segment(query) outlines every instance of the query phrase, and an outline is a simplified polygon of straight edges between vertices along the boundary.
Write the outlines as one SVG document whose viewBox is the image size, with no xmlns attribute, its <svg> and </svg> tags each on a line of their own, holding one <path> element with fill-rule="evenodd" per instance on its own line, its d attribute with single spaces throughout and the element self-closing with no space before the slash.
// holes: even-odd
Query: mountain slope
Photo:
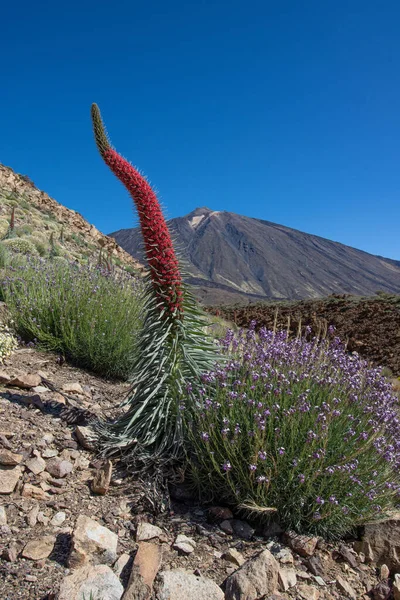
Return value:
<svg viewBox="0 0 400 600">
<path fill-rule="evenodd" d="M 335 242 L 273 223 L 228 212 L 213 211 L 204 207 L 196 209 L 188 215 L 170 220 L 168 224 L 175 240 L 190 281 L 195 287 L 200 297 L 207 303 L 221 302 L 225 297 L 229 300 L 270 298 L 283 299 L 296 299 L 322 297 L 332 293 L 349 293 L 357 295 L 370 295 L 379 290 L 400 294 L 400 265 L 393 261 Z M 139 261 L 143 259 L 140 230 L 135 228 L 120 230 L 110 234 L 123 248 Z"/>
<path fill-rule="evenodd" d="M 103 234 L 87 221 L 78 213 L 63 206 L 35 187 L 32 181 L 26 176 L 15 173 L 12 169 L 0 164 L 0 240 L 6 235 L 13 208 L 15 223 L 15 236 L 28 239 L 42 256 L 46 256 L 50 252 L 51 236 L 60 255 L 69 260 L 76 260 L 80 262 L 97 261 L 101 247 L 106 256 L 111 255 L 112 263 L 135 271 L 144 269 L 127 253 L 111 238 Z"/>
</svg>

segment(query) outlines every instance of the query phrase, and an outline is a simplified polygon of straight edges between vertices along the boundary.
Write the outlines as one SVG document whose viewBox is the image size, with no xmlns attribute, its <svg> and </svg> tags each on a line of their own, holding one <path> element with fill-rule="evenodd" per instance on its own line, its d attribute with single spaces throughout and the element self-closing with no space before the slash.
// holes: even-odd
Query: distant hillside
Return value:
<svg viewBox="0 0 400 600">
<path fill-rule="evenodd" d="M 141 265 L 120 247 L 114 239 L 103 234 L 90 224 L 78 213 L 63 206 L 35 187 L 34 183 L 26 176 L 15 173 L 12 169 L 0 164 L 0 240 L 6 233 L 9 225 L 12 209 L 15 208 L 15 235 L 27 239 L 32 242 L 40 254 L 44 256 L 49 254 L 52 235 L 59 253 L 67 259 L 81 262 L 97 260 L 101 247 L 106 255 L 111 254 L 113 264 L 127 268 L 134 271 L 142 269 Z"/>
<path fill-rule="evenodd" d="M 214 211 L 204 207 L 196 209 L 188 215 L 170 220 L 168 224 L 188 273 L 188 280 L 194 287 L 199 298 L 208 304 L 257 300 L 262 298 L 281 299 L 297 299 L 322 297 L 334 293 L 346 293 L 358 295 L 371 295 L 379 290 L 390 293 L 400 293 L 400 262 L 387 259 L 329 240 L 266 221 L 238 215 L 234 213 Z M 120 230 L 110 234 L 123 248 L 139 261 L 143 260 L 141 236 L 138 228 Z"/>
</svg>

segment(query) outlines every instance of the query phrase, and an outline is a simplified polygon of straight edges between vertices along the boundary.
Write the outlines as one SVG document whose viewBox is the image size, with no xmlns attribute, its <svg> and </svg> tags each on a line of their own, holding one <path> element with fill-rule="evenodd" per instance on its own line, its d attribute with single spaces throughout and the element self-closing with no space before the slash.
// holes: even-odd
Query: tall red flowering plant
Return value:
<svg viewBox="0 0 400 600">
<path fill-rule="evenodd" d="M 159 460 L 173 459 L 181 453 L 185 435 L 182 416 L 183 402 L 188 382 L 193 389 L 201 380 L 199 375 L 213 365 L 216 355 L 213 343 L 205 334 L 206 318 L 183 283 L 171 236 L 156 195 L 146 179 L 126 160 L 112 148 L 105 130 L 98 106 L 94 103 L 91 110 L 94 133 L 97 146 L 104 161 L 127 189 L 134 201 L 138 214 L 149 271 L 145 295 L 146 318 L 138 343 L 139 347 L 138 357 L 132 373 L 132 390 L 123 404 L 129 408 L 116 421 L 101 423 L 100 432 L 104 453 L 110 454 L 123 452 L 133 459 L 134 465 L 143 468 Z"/>
</svg>

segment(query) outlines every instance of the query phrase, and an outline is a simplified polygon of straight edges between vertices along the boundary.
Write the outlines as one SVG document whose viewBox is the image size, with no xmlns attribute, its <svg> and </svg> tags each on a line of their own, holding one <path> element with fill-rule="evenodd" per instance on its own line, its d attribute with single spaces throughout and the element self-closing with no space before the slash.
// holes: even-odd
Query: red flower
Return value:
<svg viewBox="0 0 400 600">
<path fill-rule="evenodd" d="M 112 149 L 105 134 L 99 110 L 97 105 L 92 105 L 92 113 L 96 142 L 105 162 L 112 171 L 125 186 L 133 198 L 138 212 L 145 249 L 153 283 L 157 295 L 167 306 L 170 312 L 182 313 L 182 281 L 178 261 L 175 254 L 171 237 L 158 200 L 155 193 L 149 184 L 130 163 L 120 156 L 116 151 Z"/>
</svg>

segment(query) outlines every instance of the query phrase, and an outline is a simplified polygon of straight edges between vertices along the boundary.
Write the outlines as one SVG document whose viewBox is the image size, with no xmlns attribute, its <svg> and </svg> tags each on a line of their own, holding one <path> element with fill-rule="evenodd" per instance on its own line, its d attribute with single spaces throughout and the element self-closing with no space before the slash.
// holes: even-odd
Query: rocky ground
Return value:
<svg viewBox="0 0 400 600">
<path fill-rule="evenodd" d="M 300 323 L 303 332 L 307 325 L 311 326 L 314 333 L 318 333 L 326 324 L 335 326 L 337 335 L 348 344 L 348 351 L 355 351 L 376 365 L 388 367 L 396 377 L 400 377 L 400 296 L 385 294 L 367 297 L 344 295 L 332 295 L 325 298 L 299 301 L 259 303 L 246 306 L 222 306 L 207 309 L 212 313 L 219 315 L 235 323 L 240 327 L 247 327 L 252 320 L 257 320 L 257 327 L 273 328 L 276 315 L 278 328 L 289 328 L 292 334 L 296 334 Z"/>
<path fill-rule="evenodd" d="M 158 494 L 147 484 L 131 477 L 117 465 L 97 458 L 88 424 L 94 416 L 112 414 L 129 386 L 102 380 L 62 362 L 55 356 L 22 347 L 7 361 L 0 373 L 0 584 L 1 599 L 70 600 L 89 599 L 92 591 L 92 600 L 241 600 L 272 599 L 291 600 L 376 599 L 400 598 L 400 535 L 400 513 L 390 521 L 366 527 L 360 539 L 330 545 L 320 539 L 297 536 L 281 530 L 278 525 L 260 526 L 243 520 L 225 507 L 199 506 L 181 483 L 171 489 L 172 499 Z"/>
</svg>

